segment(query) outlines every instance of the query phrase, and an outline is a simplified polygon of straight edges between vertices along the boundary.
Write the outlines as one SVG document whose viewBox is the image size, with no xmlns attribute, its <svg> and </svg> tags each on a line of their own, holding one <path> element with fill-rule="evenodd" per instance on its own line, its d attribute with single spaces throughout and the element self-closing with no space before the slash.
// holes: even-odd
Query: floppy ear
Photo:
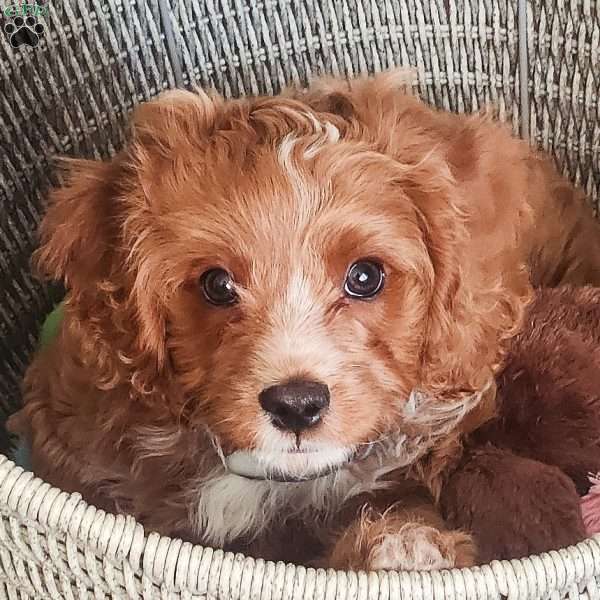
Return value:
<svg viewBox="0 0 600 600">
<path fill-rule="evenodd" d="M 163 94 L 156 99 L 137 107 L 133 114 L 129 144 L 117 157 L 108 162 L 66 159 L 61 160 L 66 172 L 64 185 L 52 192 L 48 209 L 40 229 L 42 247 L 33 255 L 39 271 L 48 277 L 64 281 L 69 292 L 71 310 L 82 309 L 89 326 L 96 327 L 95 336 L 109 341 L 120 340 L 129 348 L 119 348 L 124 356 L 143 354 L 160 368 L 166 363 L 166 318 L 161 288 L 155 285 L 148 265 L 152 258 L 153 226 L 156 220 L 155 187 L 171 177 L 184 147 L 193 145 L 206 136 L 214 119 L 220 99 L 210 97 L 200 90 L 196 93 L 174 90 Z"/>
<path fill-rule="evenodd" d="M 154 292 L 148 287 L 141 294 L 135 284 L 135 275 L 128 264 L 129 244 L 123 233 L 128 210 L 125 196 L 134 189 L 130 179 L 135 178 L 123 154 L 107 162 L 76 159 L 61 159 L 61 165 L 66 170 L 63 186 L 52 191 L 47 211 L 40 228 L 40 247 L 34 254 L 33 260 L 39 272 L 45 276 L 65 283 L 71 311 L 80 312 L 88 327 L 94 327 L 94 337 L 107 340 L 121 339 L 132 347 L 118 349 L 126 353 L 143 351 L 152 353 L 159 367 L 165 363 L 165 322 Z"/>
<path fill-rule="evenodd" d="M 66 174 L 64 185 L 51 193 L 48 209 L 40 227 L 41 247 L 34 254 L 34 262 L 41 274 L 52 279 L 64 281 L 67 287 L 76 292 L 97 280 L 107 275 L 110 263 L 109 257 L 116 242 L 116 236 L 110 215 L 114 208 L 115 182 L 118 178 L 115 163 L 75 159 L 60 159 L 60 163 Z"/>
<path fill-rule="evenodd" d="M 434 271 L 427 327 L 421 359 L 421 387 L 438 398 L 455 397 L 483 390 L 490 384 L 503 359 L 507 341 L 520 329 L 526 306 L 533 295 L 527 270 L 516 254 L 510 259 L 510 250 L 497 253 L 497 249 L 483 247 L 473 240 L 466 214 L 461 208 L 458 200 L 452 201 L 451 185 L 446 187 L 446 196 L 442 186 L 427 193 L 413 195 L 419 212 L 420 225 Z M 425 180 L 434 181 L 435 174 L 422 174 L 420 185 Z"/>
</svg>

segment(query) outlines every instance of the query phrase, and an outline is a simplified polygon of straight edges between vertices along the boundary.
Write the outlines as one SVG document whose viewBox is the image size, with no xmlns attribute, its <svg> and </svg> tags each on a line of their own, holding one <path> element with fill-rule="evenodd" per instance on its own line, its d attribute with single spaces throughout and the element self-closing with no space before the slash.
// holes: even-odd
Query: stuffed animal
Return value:
<svg viewBox="0 0 600 600">
<path fill-rule="evenodd" d="M 478 546 L 480 563 L 495 559 L 511 559 L 562 547 L 582 540 L 592 531 L 600 529 L 600 491 L 590 492 L 590 474 L 600 472 L 600 289 L 584 288 L 558 288 L 539 291 L 529 310 L 523 332 L 511 342 L 506 363 L 497 378 L 497 416 L 465 437 L 462 458 L 441 488 L 440 505 L 449 524 L 472 533 Z M 585 494 L 586 524 L 581 513 L 581 497 Z"/>
</svg>

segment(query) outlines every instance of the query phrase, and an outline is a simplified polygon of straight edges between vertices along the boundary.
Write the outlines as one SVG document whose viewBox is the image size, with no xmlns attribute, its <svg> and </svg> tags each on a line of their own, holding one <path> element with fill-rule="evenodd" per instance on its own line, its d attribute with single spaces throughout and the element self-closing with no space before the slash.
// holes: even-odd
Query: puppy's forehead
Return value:
<svg viewBox="0 0 600 600">
<path fill-rule="evenodd" d="M 340 140 L 337 129 L 324 125 L 318 134 L 299 136 L 290 131 L 267 144 L 236 153 L 237 160 L 208 154 L 188 158 L 189 164 L 163 189 L 159 220 L 165 234 L 164 238 L 185 247 L 185 255 L 204 259 L 206 267 L 212 264 L 248 269 L 269 266 L 311 261 L 318 256 L 340 261 L 339 269 L 346 268 L 349 259 L 364 256 L 386 256 L 396 250 L 398 239 L 417 237 L 414 231 L 414 210 L 407 198 L 398 201 L 398 175 L 389 159 L 351 141 Z"/>
<path fill-rule="evenodd" d="M 357 226 L 371 215 L 374 219 L 388 213 L 391 207 L 389 185 L 395 174 L 390 174 L 388 158 L 381 156 L 379 165 L 374 154 L 354 148 L 352 144 L 337 141 L 335 135 L 320 138 L 298 137 L 288 133 L 270 147 L 253 149 L 252 163 L 244 164 L 234 161 L 223 160 L 178 174 L 175 182 L 162 191 L 164 201 L 160 211 L 163 217 L 179 217 L 202 228 L 202 223 L 209 225 L 217 232 L 224 234 L 230 229 L 234 235 L 244 232 L 249 234 L 274 236 L 283 240 L 282 232 L 305 235 L 307 226 L 313 228 L 318 222 L 328 221 L 328 217 L 335 214 L 337 221 L 354 220 Z M 393 209 L 401 212 L 403 204 L 396 204 Z M 197 162 L 203 162 L 204 157 L 200 156 Z"/>
</svg>

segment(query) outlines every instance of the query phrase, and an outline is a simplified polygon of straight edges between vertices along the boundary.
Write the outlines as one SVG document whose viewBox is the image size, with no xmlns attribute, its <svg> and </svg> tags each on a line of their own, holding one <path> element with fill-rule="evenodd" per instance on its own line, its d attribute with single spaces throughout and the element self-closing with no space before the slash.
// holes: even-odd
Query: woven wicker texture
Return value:
<svg viewBox="0 0 600 600">
<path fill-rule="evenodd" d="M 569 2 L 564 0 L 532 1 L 528 13 L 530 40 L 529 48 L 530 128 L 533 141 L 554 155 L 566 174 L 586 190 L 598 209 L 600 198 L 600 4 L 595 1 Z"/>
<path fill-rule="evenodd" d="M 323 72 L 347 76 L 387 69 L 395 65 L 410 65 L 416 68 L 418 76 L 417 86 L 422 96 L 437 105 L 460 111 L 476 110 L 485 103 L 495 103 L 505 117 L 518 113 L 515 85 L 518 66 L 517 55 L 516 8 L 513 2 L 487 0 L 482 2 L 401 0 L 394 2 L 343 0 L 324 2 L 300 1 L 252 3 L 236 2 L 224 3 L 183 0 L 175 10 L 178 44 L 181 49 L 184 81 L 217 88 L 229 95 L 256 93 L 274 93 L 289 82 L 303 82 Z"/>
<path fill-rule="evenodd" d="M 5 459 L 0 459 L 0 559 L 5 580 L 4 597 L 0 580 L 0 597 L 53 599 L 124 598 L 288 600 L 356 600 L 416 598 L 439 600 L 446 598 L 488 600 L 538 598 L 599 598 L 600 580 L 593 577 L 600 572 L 600 535 L 571 548 L 521 560 L 497 562 L 478 568 L 428 573 L 363 573 L 327 571 L 269 562 L 200 547 L 152 534 L 146 537 L 142 527 L 131 518 L 106 514 L 89 506 L 77 495 L 69 495 L 37 479 Z"/>
<path fill-rule="evenodd" d="M 456 111 L 473 111 L 491 103 L 516 132 L 530 132 L 534 143 L 554 153 L 561 167 L 588 190 L 592 203 L 600 201 L 600 6 L 593 0 L 107 0 L 49 0 L 48 15 L 41 18 L 46 32 L 38 47 L 12 48 L 0 30 L 0 328 L 0 417 L 4 418 L 19 403 L 18 387 L 41 321 L 61 292 L 37 284 L 28 266 L 45 194 L 54 180 L 50 158 L 56 154 L 96 157 L 111 155 L 123 142 L 127 115 L 133 105 L 156 95 L 163 88 L 195 84 L 214 87 L 228 96 L 252 93 L 273 93 L 289 82 L 304 82 L 321 72 L 351 75 L 402 65 L 416 67 L 415 86 L 423 98 L 436 105 Z M 131 519 L 107 515 L 86 505 L 79 497 L 59 492 L 0 458 L 0 598 L 353 598 L 578 598 L 600 599 L 600 544 L 599 538 L 557 553 L 464 571 L 429 574 L 359 574 L 316 571 L 233 556 L 149 535 Z"/>
</svg>

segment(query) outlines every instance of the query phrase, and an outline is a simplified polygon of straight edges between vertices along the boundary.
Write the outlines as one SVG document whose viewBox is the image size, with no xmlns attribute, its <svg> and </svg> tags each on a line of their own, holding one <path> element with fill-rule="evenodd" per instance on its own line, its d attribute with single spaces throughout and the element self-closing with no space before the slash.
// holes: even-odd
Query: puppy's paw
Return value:
<svg viewBox="0 0 600 600">
<path fill-rule="evenodd" d="M 369 569 L 374 570 L 408 570 L 412 571 L 448 569 L 457 566 L 466 566 L 474 562 L 474 548 L 470 537 L 459 532 L 441 532 L 432 527 L 418 523 L 406 523 L 397 533 L 386 533 L 372 549 L 369 558 Z"/>
</svg>

